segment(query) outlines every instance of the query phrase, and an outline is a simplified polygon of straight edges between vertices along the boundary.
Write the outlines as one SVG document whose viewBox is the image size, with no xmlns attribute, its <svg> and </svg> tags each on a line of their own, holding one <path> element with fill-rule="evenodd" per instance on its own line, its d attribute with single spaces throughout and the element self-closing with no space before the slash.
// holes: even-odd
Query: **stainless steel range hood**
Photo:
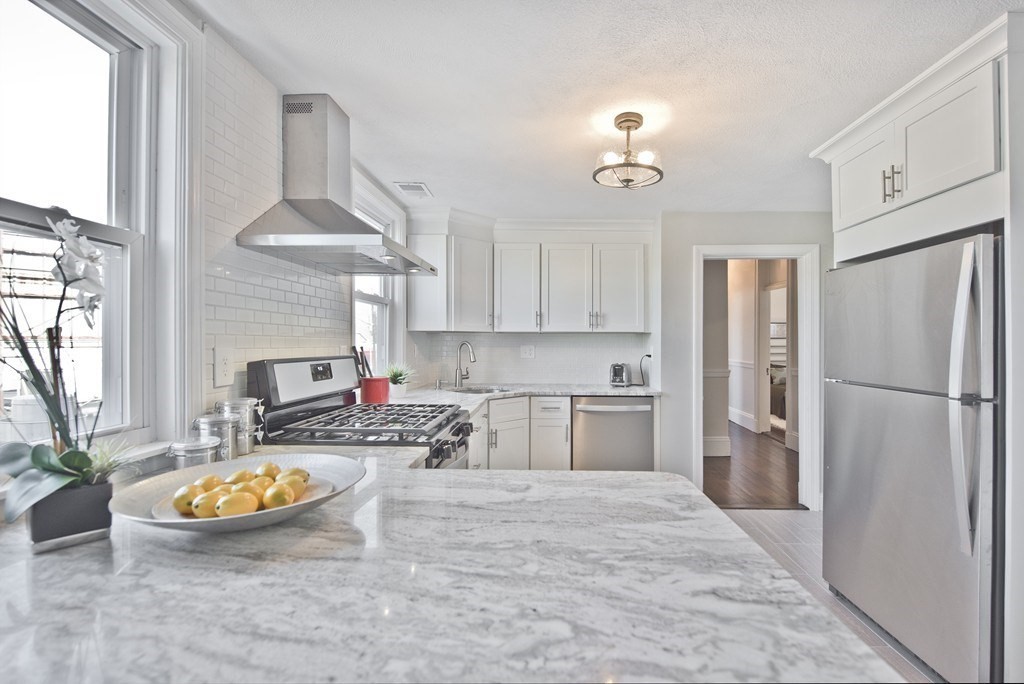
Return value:
<svg viewBox="0 0 1024 684">
<path fill-rule="evenodd" d="M 384 235 L 351 212 L 352 204 L 349 117 L 327 94 L 287 95 L 283 97 L 283 140 L 284 146 L 283 199 L 237 234 L 236 241 L 240 246 L 317 265 L 333 273 L 391 275 L 437 275 L 437 269 L 404 246 Z"/>
</svg>

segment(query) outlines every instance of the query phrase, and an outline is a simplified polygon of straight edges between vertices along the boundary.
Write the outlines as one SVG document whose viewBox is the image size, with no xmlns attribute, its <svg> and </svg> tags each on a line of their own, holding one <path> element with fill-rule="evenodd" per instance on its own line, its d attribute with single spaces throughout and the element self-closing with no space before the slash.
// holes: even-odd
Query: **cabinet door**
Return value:
<svg viewBox="0 0 1024 684">
<path fill-rule="evenodd" d="M 889 173 L 891 165 L 896 164 L 893 128 L 890 124 L 861 141 L 832 161 L 833 223 L 836 231 L 867 220 L 896 208 L 895 200 L 883 196 L 884 192 L 892 190 L 892 182 L 883 180 L 883 173 Z"/>
<path fill-rule="evenodd" d="M 530 468 L 530 419 L 522 419 L 491 426 L 491 445 L 489 451 L 489 469 L 512 469 L 525 470 Z"/>
<path fill-rule="evenodd" d="M 490 434 L 488 416 L 487 412 L 479 412 L 472 417 L 473 431 L 469 439 L 469 448 L 467 453 L 468 469 L 488 469 L 488 454 Z"/>
<path fill-rule="evenodd" d="M 554 332 L 590 332 L 593 312 L 593 249 L 591 244 L 544 244 L 542 248 L 541 283 L 542 305 L 541 310 L 542 330 Z"/>
<path fill-rule="evenodd" d="M 531 421 L 530 440 L 530 470 L 569 470 L 571 466 L 570 419 L 535 419 Z"/>
<path fill-rule="evenodd" d="M 646 291 L 645 249 L 643 244 L 603 245 L 593 245 L 594 269 L 594 309 L 593 330 L 604 332 L 644 332 L 646 327 L 645 303 Z"/>
<path fill-rule="evenodd" d="M 896 154 L 904 160 L 901 203 L 905 204 L 931 196 L 997 171 L 999 167 L 998 106 L 997 67 L 994 61 L 980 68 L 921 103 L 895 121 Z"/>
<path fill-rule="evenodd" d="M 494 330 L 500 332 L 537 332 L 540 328 L 540 246 L 537 242 L 529 244 L 495 244 L 494 249 Z"/>
<path fill-rule="evenodd" d="M 408 301 L 407 323 L 409 331 L 443 331 L 448 329 L 447 312 L 447 294 L 449 270 L 448 268 L 447 239 L 445 235 L 426 235 L 409 235 L 407 244 L 411 250 L 439 269 L 436 277 L 406 277 Z"/>
<path fill-rule="evenodd" d="M 450 241 L 450 258 L 448 263 L 452 273 L 450 290 L 448 294 L 452 314 L 451 331 L 490 331 L 492 327 L 492 243 L 460 236 L 451 236 Z"/>
</svg>

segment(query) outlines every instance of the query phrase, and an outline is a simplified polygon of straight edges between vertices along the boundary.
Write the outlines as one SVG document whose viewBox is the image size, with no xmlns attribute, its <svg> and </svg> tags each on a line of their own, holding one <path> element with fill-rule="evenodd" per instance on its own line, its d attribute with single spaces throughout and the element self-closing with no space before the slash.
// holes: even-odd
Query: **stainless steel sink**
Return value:
<svg viewBox="0 0 1024 684">
<path fill-rule="evenodd" d="M 500 392 L 511 391 L 510 388 L 505 387 L 487 386 L 470 386 L 472 387 L 451 388 L 450 391 L 459 393 L 480 394 L 486 394 Z"/>
</svg>

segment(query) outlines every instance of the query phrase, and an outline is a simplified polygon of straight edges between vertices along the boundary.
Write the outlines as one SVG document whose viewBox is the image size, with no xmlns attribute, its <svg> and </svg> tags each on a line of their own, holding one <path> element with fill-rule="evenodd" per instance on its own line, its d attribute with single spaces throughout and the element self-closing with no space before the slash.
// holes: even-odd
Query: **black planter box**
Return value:
<svg viewBox="0 0 1024 684">
<path fill-rule="evenodd" d="M 114 486 L 109 483 L 61 489 L 51 494 L 32 506 L 27 513 L 28 528 L 34 551 L 50 550 L 109 536 L 112 517 L 108 507 Z"/>
</svg>

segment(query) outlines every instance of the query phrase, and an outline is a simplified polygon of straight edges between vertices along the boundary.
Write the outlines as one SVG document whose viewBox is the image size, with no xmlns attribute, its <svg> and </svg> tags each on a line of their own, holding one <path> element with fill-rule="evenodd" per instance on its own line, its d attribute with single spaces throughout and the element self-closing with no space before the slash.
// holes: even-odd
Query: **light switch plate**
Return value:
<svg viewBox="0 0 1024 684">
<path fill-rule="evenodd" d="M 233 381 L 231 350 L 226 348 L 214 347 L 214 387 L 221 387 L 231 385 Z"/>
<path fill-rule="evenodd" d="M 535 359 L 535 345 L 524 345 L 520 347 L 521 359 Z"/>
</svg>

